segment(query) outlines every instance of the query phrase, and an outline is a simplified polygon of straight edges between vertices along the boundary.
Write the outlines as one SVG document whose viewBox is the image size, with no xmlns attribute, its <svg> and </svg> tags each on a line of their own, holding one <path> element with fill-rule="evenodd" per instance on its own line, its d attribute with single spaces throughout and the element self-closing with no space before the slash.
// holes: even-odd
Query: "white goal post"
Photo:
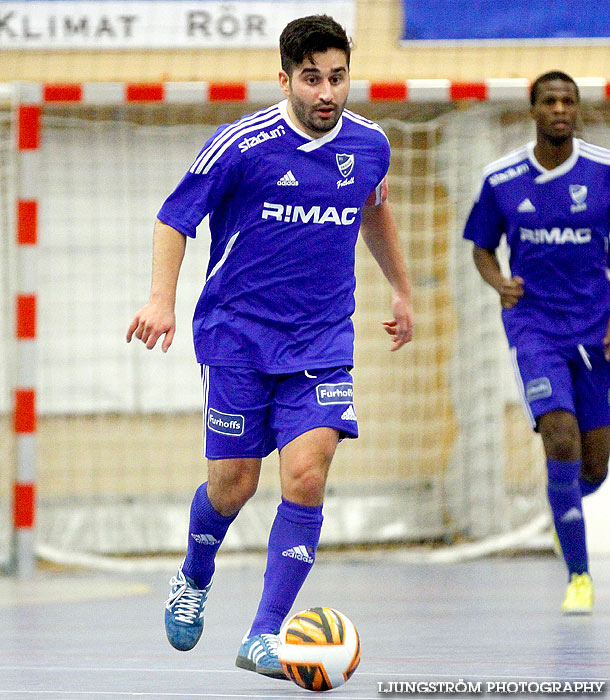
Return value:
<svg viewBox="0 0 610 700">
<path fill-rule="evenodd" d="M 0 477 L 0 566 L 27 570 L 32 553 L 63 561 L 80 557 L 171 554 L 185 550 L 188 507 L 193 491 L 206 477 L 201 449 L 201 388 L 190 335 L 190 318 L 204 278 L 209 245 L 205 221 L 195 242 L 190 241 L 179 284 L 177 337 L 167 356 L 124 341 L 127 324 L 148 296 L 152 224 L 157 211 L 215 127 L 282 98 L 275 83 L 219 85 L 201 83 L 49 85 L 32 83 L 3 86 L 0 92 L 0 192 L 2 247 L 0 267 L 0 355 L 11 360 L 0 365 L 0 447 L 3 463 L 15 465 Z M 391 142 L 390 194 L 413 283 L 417 325 L 414 342 L 392 355 L 379 325 L 389 312 L 389 288 L 363 245 L 357 247 L 357 285 L 355 391 L 361 438 L 339 446 L 329 480 L 321 544 L 339 546 L 372 543 L 482 543 L 493 537 L 511 547 L 527 547 L 531 537 L 548 523 L 544 493 L 544 467 L 540 445 L 524 420 L 512 382 L 496 296 L 479 279 L 460 233 L 484 164 L 533 137 L 527 114 L 527 81 L 517 79 L 464 85 L 441 81 L 411 81 L 387 86 L 354 81 L 349 108 L 381 123 Z M 265 460 L 260 489 L 230 530 L 224 548 L 242 551 L 264 547 L 278 497 L 276 455 Z M 579 80 L 585 104 L 585 130 L 591 141 L 607 146 L 608 103 L 605 79 Z"/>
</svg>

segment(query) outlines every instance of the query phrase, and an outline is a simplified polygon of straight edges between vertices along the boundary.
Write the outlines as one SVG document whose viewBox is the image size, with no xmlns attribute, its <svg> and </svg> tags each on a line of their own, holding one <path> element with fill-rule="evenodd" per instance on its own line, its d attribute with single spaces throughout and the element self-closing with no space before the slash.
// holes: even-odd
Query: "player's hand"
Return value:
<svg viewBox="0 0 610 700">
<path fill-rule="evenodd" d="M 392 308 L 394 318 L 389 321 L 384 321 L 382 324 L 386 333 L 392 337 L 392 343 L 391 351 L 395 351 L 413 339 L 413 312 L 412 303 L 408 300 L 402 297 L 396 296 L 393 300 Z"/>
<path fill-rule="evenodd" d="M 174 336 L 176 323 L 173 309 L 150 302 L 136 314 L 129 327 L 126 336 L 126 340 L 129 344 L 133 335 L 144 343 L 148 349 L 153 349 L 161 336 L 165 335 L 162 345 L 163 352 L 167 352 L 172 343 Z"/>
<path fill-rule="evenodd" d="M 504 279 L 501 284 L 498 290 L 500 297 L 501 304 L 504 309 L 510 309 L 515 306 L 524 294 L 524 288 L 523 290 L 524 280 L 520 277 L 516 276 L 509 279 Z"/>
<path fill-rule="evenodd" d="M 610 361 L 610 321 L 609 321 L 606 333 L 603 339 L 602 344 L 603 342 L 604 353 L 606 361 Z"/>
</svg>

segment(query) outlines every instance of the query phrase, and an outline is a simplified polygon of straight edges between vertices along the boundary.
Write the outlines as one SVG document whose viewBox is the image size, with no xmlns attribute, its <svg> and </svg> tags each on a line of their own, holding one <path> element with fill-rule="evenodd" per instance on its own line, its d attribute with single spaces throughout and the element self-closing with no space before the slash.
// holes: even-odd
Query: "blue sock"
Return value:
<svg viewBox="0 0 610 700">
<path fill-rule="evenodd" d="M 581 496 L 584 497 L 589 495 L 597 491 L 604 482 L 606 477 L 600 481 L 591 481 L 587 479 L 580 475 L 579 478 L 579 482 L 581 490 Z"/>
<path fill-rule="evenodd" d="M 182 568 L 184 573 L 192 579 L 199 588 L 203 588 L 211 581 L 215 568 L 215 557 L 230 525 L 238 514 L 227 517 L 223 516 L 216 511 L 209 500 L 207 493 L 207 481 L 198 488 L 192 501 L 190 513 L 189 538 L 186 557 Z"/>
<path fill-rule="evenodd" d="M 298 504 L 282 499 L 270 532 L 266 572 L 265 571 L 263 594 L 249 636 L 265 633 L 277 633 L 284 619 L 290 610 L 314 562 L 323 520 L 322 506 L 311 507 Z"/>
<path fill-rule="evenodd" d="M 581 467 L 581 462 L 570 462 L 548 459 L 547 463 L 548 475 L 548 496 L 554 520 L 555 527 L 569 574 L 576 573 L 580 574 L 588 571 L 588 561 L 585 534 L 585 526 L 582 511 L 582 502 L 579 478 Z"/>
</svg>

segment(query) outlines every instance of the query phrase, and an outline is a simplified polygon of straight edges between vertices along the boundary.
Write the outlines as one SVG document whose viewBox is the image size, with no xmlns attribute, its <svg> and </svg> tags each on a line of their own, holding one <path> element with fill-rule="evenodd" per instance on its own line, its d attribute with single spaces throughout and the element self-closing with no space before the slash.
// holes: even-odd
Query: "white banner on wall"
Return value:
<svg viewBox="0 0 610 700">
<path fill-rule="evenodd" d="M 323 13 L 333 16 L 353 36 L 355 29 L 355 0 L 301 1 L 285 0 L 239 0 L 227 3 L 213 0 L 23 0 L 19 2 L 0 2 L 0 49 L 152 49 L 175 48 L 275 48 L 282 29 L 291 20 L 301 16 Z"/>
</svg>

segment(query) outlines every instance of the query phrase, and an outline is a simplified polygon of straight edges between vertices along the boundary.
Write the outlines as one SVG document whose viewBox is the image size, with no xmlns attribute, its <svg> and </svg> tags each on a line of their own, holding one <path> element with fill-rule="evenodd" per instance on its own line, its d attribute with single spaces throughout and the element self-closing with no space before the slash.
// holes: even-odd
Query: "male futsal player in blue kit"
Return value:
<svg viewBox="0 0 610 700">
<path fill-rule="evenodd" d="M 541 435 L 547 459 L 549 501 L 559 542 L 568 569 L 569 583 L 561 611 L 567 614 L 592 612 L 593 586 L 589 572 L 581 498 L 597 490 L 606 477 L 610 450 L 610 283 L 607 275 L 610 216 L 610 151 L 574 138 L 579 108 L 579 89 L 571 77 L 556 70 L 542 75 L 531 85 L 531 114 L 536 124 L 537 140 L 490 164 L 483 172 L 482 185 L 465 228 L 464 237 L 474 242 L 474 262 L 483 279 L 498 292 L 519 390 L 531 424 Z M 507 237 L 512 278 L 503 277 L 494 252 L 503 234 Z"/>
<path fill-rule="evenodd" d="M 349 93 L 350 42 L 341 26 L 326 15 L 304 17 L 288 24 L 280 37 L 280 86 L 287 100 L 218 129 L 159 212 L 154 232 L 152 285 L 149 303 L 137 313 L 128 331 L 152 349 L 163 334 L 162 350 L 167 351 L 175 333 L 174 307 L 176 284 L 188 237 L 194 237 L 199 223 L 208 214 L 212 245 L 206 281 L 195 311 L 193 326 L 196 355 L 202 369 L 204 400 L 204 439 L 209 479 L 197 491 L 192 502 L 187 555 L 172 584 L 165 612 L 167 638 L 175 649 L 192 649 L 202 634 L 204 609 L 212 582 L 215 556 L 232 521 L 257 488 L 262 458 L 278 448 L 282 497 L 270 534 L 263 593 L 256 616 L 238 651 L 237 666 L 275 678 L 285 678 L 277 657 L 277 633 L 313 564 L 322 524 L 322 504 L 327 473 L 339 439 L 358 436 L 352 386 L 355 246 L 359 230 L 392 288 L 392 320 L 384 323 L 396 350 L 411 339 L 413 314 L 409 284 L 393 218 L 387 200 L 385 178 L 389 164 L 389 142 L 379 126 L 343 108 Z"/>
</svg>

